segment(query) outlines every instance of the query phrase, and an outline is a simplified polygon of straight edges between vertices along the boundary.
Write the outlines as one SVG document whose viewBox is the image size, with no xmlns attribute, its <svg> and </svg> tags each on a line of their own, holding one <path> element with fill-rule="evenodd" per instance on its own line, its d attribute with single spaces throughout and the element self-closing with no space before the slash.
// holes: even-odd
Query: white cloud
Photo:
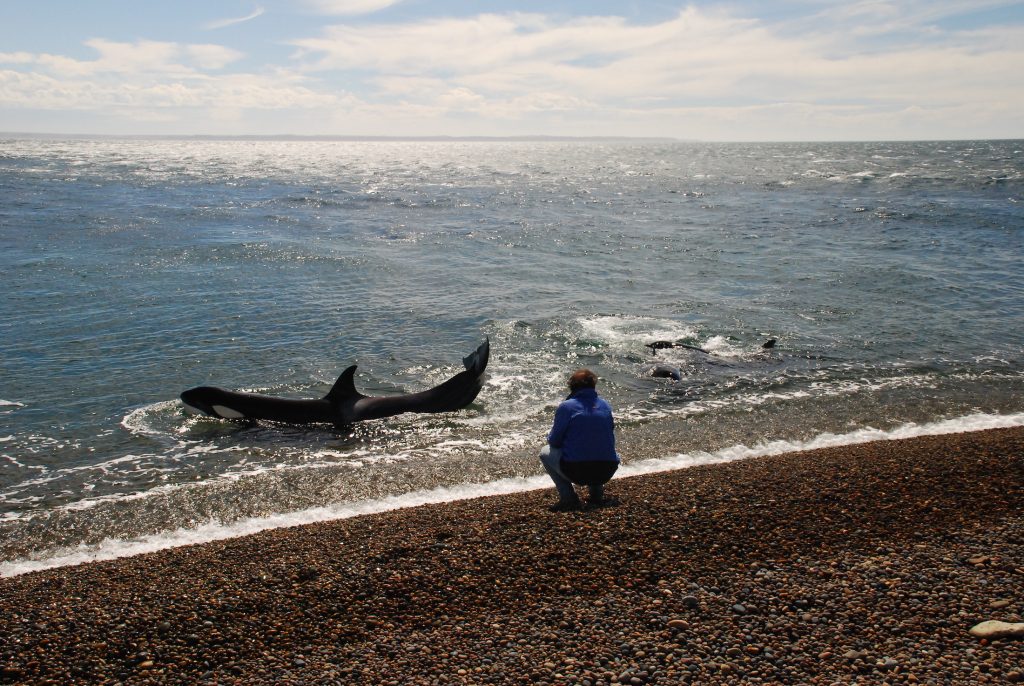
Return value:
<svg viewBox="0 0 1024 686">
<path fill-rule="evenodd" d="M 216 20 L 205 23 L 202 27 L 205 30 L 214 30 L 246 22 L 264 15 L 265 11 L 263 7 L 257 7 L 254 11 L 247 15 L 241 17 Z"/>
<path fill-rule="evenodd" d="M 400 3 L 403 0 L 306 0 L 305 4 L 318 13 L 329 15 L 359 15 L 372 13 Z"/>
<path fill-rule="evenodd" d="M 866 105 L 944 107 L 957 103 L 1005 97 L 1009 83 L 1021 84 L 1024 71 L 1024 29 L 1012 26 L 984 36 L 966 33 L 950 34 L 944 42 L 899 43 L 867 50 L 854 46 L 844 24 L 824 26 L 814 35 L 788 35 L 757 21 L 690 7 L 667 21 L 635 26 L 618 17 L 587 17 L 558 22 L 543 15 L 486 15 L 406 24 L 340 25 L 328 27 L 317 37 L 296 41 L 297 57 L 312 72 L 347 74 L 371 73 L 368 83 L 383 98 L 406 98 L 426 106 L 440 106 L 479 112 L 514 108 L 511 103 L 560 103 L 552 107 L 623 108 L 634 102 L 649 107 L 710 106 L 719 101 L 744 106 L 782 102 L 823 103 L 858 100 Z M 900 18 L 896 3 L 876 1 L 841 10 L 843 15 Z M 921 5 L 914 9 L 932 18 L 943 14 Z M 963 3 L 946 2 L 944 12 L 962 11 Z"/>
<path fill-rule="evenodd" d="M 102 75 L 138 75 L 142 74 L 161 75 L 183 78 L 198 75 L 197 70 L 218 70 L 242 58 L 243 54 L 230 48 L 211 44 L 180 44 L 171 42 L 139 41 L 132 43 L 115 42 L 101 39 L 91 39 L 85 43 L 99 54 L 94 60 L 80 60 L 52 54 L 39 54 L 25 57 L 23 53 L 19 53 L 21 63 L 32 63 L 59 78 L 84 78 Z"/>
<path fill-rule="evenodd" d="M 605 59 L 646 52 L 681 39 L 708 40 L 702 32 L 710 28 L 718 35 L 741 28 L 749 23 L 740 20 L 707 18 L 690 9 L 673 21 L 649 26 L 631 26 L 617 16 L 578 19 L 559 25 L 540 15 L 501 15 L 487 14 L 469 18 L 433 20 L 421 23 L 360 26 L 340 25 L 326 28 L 320 37 L 293 41 L 300 49 L 299 56 L 314 55 L 318 57 L 315 67 L 321 69 L 372 69 L 386 71 L 405 71 L 448 70 L 459 73 L 476 72 L 490 67 L 535 61 L 557 64 L 595 57 Z"/>
<path fill-rule="evenodd" d="M 113 111 L 149 120 L 164 119 L 175 109 L 213 109 L 296 110 L 336 106 L 345 100 L 343 95 L 315 90 L 307 84 L 307 78 L 288 70 L 271 70 L 263 74 L 217 73 L 242 57 L 241 53 L 220 45 L 141 41 L 128 44 L 93 38 L 85 43 L 98 53 L 94 60 L 78 60 L 58 55 L 40 54 L 8 61 L 30 65 L 30 70 L 0 70 L 0 108 Z"/>
<path fill-rule="evenodd" d="M 561 17 L 535 13 L 493 14 L 392 23 L 347 22 L 325 27 L 313 36 L 293 41 L 294 52 L 289 66 L 267 64 L 255 74 L 238 71 L 242 54 L 227 46 L 150 41 L 123 42 L 95 39 L 85 43 L 97 52 L 93 60 L 50 54 L 0 52 L 0 108 L 79 109 L 150 121 L 192 117 L 197 129 L 206 119 L 248 126 L 273 124 L 275 132 L 428 134 L 435 133 L 515 134 L 534 133 L 669 135 L 718 139 L 857 137 L 943 137 L 942 131 L 988 130 L 1021 135 L 1019 113 L 1024 107 L 1024 27 L 1011 24 L 967 30 L 940 29 L 935 23 L 968 10 L 967 0 L 866 0 L 849 5 L 828 2 L 809 31 L 797 21 L 774 24 L 721 11 L 689 7 L 662 21 L 639 24 L 617 16 Z M 384 0 L 346 3 L 321 1 L 321 11 L 366 11 L 385 6 Z M 900 41 L 879 39 L 885 31 L 900 31 Z M 992 8 L 999 0 L 975 0 Z"/>
<path fill-rule="evenodd" d="M 320 37 L 296 41 L 298 59 L 309 59 L 308 68 L 315 71 L 368 71 L 379 75 L 381 86 L 388 91 L 401 81 L 421 83 L 428 79 L 444 79 L 451 87 L 464 86 L 495 97 L 523 95 L 538 91 L 563 92 L 589 100 L 629 97 L 706 97 L 734 91 L 737 80 L 755 72 L 787 70 L 811 56 L 814 45 L 802 39 L 781 39 L 752 21 L 714 13 L 702 13 L 692 8 L 663 23 L 636 26 L 616 17 L 583 18 L 559 24 L 539 15 L 482 15 L 468 19 L 437 20 L 420 24 L 328 27 Z"/>
<path fill-rule="evenodd" d="M 319 92 L 290 79 L 245 75 L 180 81 L 62 80 L 38 73 L 24 73 L 5 70 L 0 72 L 0 107 L 16 106 L 43 109 L 83 110 L 113 107 L 144 109 L 226 107 L 261 109 L 298 109 L 337 106 L 346 102 L 344 95 Z"/>
<path fill-rule="evenodd" d="M 813 21 L 819 23 L 825 21 L 837 27 L 851 22 L 857 23 L 856 32 L 861 34 L 889 32 L 918 29 L 939 21 L 971 13 L 1018 4 L 1017 0 L 861 0 L 851 3 L 840 3 L 829 7 L 813 17 Z"/>
<path fill-rule="evenodd" d="M 24 52 L 18 52 L 14 53 L 0 53 L 0 64 L 26 64 L 35 61 L 35 57 L 32 53 Z"/>
<path fill-rule="evenodd" d="M 97 71 L 142 72 L 147 71 L 176 71 L 181 68 L 173 61 L 181 55 L 181 47 L 178 43 L 143 40 L 132 43 L 126 43 L 97 39 L 85 42 L 100 53 L 99 59 L 94 64 Z"/>
<path fill-rule="evenodd" d="M 193 44 L 184 47 L 184 51 L 190 58 L 193 64 L 200 69 L 207 70 L 221 70 L 229 64 L 242 58 L 243 54 L 227 47 L 216 45 L 206 45 Z"/>
</svg>

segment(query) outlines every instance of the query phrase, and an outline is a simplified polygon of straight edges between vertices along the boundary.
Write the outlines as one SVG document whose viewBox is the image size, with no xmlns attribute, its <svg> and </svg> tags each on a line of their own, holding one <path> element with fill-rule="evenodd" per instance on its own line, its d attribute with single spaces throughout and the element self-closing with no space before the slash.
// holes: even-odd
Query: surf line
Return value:
<svg viewBox="0 0 1024 686">
<path fill-rule="evenodd" d="M 300 511 L 245 519 L 228 525 L 213 523 L 126 540 L 109 538 L 98 543 L 43 551 L 33 557 L 0 562 L 0 577 L 10 577 L 36 571 L 137 555 L 181 546 L 235 538 L 271 529 L 329 521 L 423 505 L 436 504 L 485 496 L 531 491 L 550 487 L 550 480 L 545 474 L 529 477 L 505 478 L 478 484 L 458 484 L 371 500 L 337 504 Z M 777 440 L 751 446 L 737 445 L 711 452 L 700 451 L 624 463 L 618 473 L 618 478 L 681 469 L 699 465 L 722 463 L 778 454 L 880 441 L 1024 426 L 1024 412 L 1007 415 L 977 414 L 922 424 L 905 424 L 889 430 L 863 428 L 844 434 L 824 433 L 806 441 Z"/>
</svg>

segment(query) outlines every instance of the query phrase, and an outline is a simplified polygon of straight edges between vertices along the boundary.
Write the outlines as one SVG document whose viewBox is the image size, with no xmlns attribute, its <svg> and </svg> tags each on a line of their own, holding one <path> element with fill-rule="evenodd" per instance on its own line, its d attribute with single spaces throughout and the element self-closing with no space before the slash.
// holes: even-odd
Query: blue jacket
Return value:
<svg viewBox="0 0 1024 686">
<path fill-rule="evenodd" d="M 619 458 L 615 450 L 614 423 L 611 406 L 597 395 L 596 389 L 584 388 L 574 393 L 559 405 L 555 413 L 553 426 L 548 436 L 549 446 L 562 449 L 562 460 L 569 462 L 592 461 L 608 461 L 618 463 Z"/>
</svg>

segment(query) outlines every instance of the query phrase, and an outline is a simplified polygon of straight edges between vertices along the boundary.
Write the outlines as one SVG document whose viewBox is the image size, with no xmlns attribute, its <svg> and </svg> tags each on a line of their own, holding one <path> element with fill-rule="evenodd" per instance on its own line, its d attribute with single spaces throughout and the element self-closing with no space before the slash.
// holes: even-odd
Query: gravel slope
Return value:
<svg viewBox="0 0 1024 686">
<path fill-rule="evenodd" d="M 548 513 L 554 490 L 416 508 L 316 525 L 270 531 L 243 538 L 0 580 L 0 683 L 533 684 L 659 684 L 1008 683 L 1024 680 L 1024 643 L 1019 637 L 987 641 L 967 634 L 970 627 L 989 618 L 1018 623 L 1024 610 L 1024 429 L 1017 428 L 811 451 L 613 481 L 608 491 L 622 500 L 618 507 L 578 513 Z"/>
</svg>

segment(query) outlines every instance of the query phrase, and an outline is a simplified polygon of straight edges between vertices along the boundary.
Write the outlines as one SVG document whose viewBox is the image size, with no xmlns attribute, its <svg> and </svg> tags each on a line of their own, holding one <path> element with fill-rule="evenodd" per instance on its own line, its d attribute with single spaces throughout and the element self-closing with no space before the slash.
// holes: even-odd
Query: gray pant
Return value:
<svg viewBox="0 0 1024 686">
<path fill-rule="evenodd" d="M 553 481 L 561 501 L 579 501 L 573 484 L 561 471 L 560 463 L 562 452 L 560 448 L 554 448 L 546 444 L 540 453 L 540 461 Z M 591 500 L 601 500 L 603 496 L 603 485 L 589 487 Z"/>
</svg>

